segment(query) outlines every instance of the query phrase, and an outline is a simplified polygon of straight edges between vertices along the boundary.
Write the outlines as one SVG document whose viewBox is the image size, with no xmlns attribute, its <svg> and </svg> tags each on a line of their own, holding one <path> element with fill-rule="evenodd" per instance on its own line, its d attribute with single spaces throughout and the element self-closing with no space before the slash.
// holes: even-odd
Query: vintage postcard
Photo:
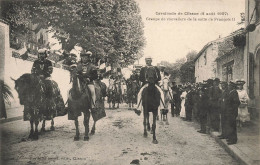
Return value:
<svg viewBox="0 0 260 165">
<path fill-rule="evenodd" d="M 98 0 L 1 0 L 0 5 L 0 116 L 0 164 L 7 165 L 47 164 L 68 165 L 123 165 L 127 164 L 164 165 L 182 164 L 186 165 L 201 164 L 226 164 L 235 165 L 242 164 L 253 165 L 260 164 L 259 133 L 260 92 L 259 88 L 260 40 L 260 0 Z"/>
</svg>

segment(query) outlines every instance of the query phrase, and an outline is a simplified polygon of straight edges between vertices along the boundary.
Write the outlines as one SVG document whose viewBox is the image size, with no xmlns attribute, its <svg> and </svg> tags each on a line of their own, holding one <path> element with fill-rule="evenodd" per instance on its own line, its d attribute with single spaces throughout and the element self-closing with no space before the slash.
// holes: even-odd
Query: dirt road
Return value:
<svg viewBox="0 0 260 165">
<path fill-rule="evenodd" d="M 80 117 L 80 123 L 81 137 L 80 141 L 75 142 L 73 139 L 75 132 L 74 121 L 67 121 L 67 116 L 55 118 L 55 131 L 48 131 L 41 135 L 38 141 L 32 141 L 26 139 L 30 131 L 30 127 L 29 123 L 21 120 L 5 123 L 0 126 L 2 131 L 1 156 L 5 164 L 15 164 L 19 165 L 26 164 L 56 164 L 60 165 L 67 164 L 88 164 L 86 165 L 94 164 L 123 165 L 132 163 L 150 165 L 156 164 L 160 165 L 185 164 L 199 164 L 234 165 L 238 163 L 208 135 L 204 135 L 197 133 L 198 126 L 192 122 L 186 122 L 176 117 L 169 117 L 169 121 L 170 125 L 166 125 L 165 123 L 157 122 L 157 136 L 158 144 L 152 144 L 152 134 L 149 133 L 147 138 L 143 138 L 143 126 L 142 115 L 138 116 L 132 111 L 125 109 L 120 109 L 116 110 L 106 110 L 107 116 L 96 124 L 96 134 L 90 137 L 90 141 L 83 141 L 84 129 L 83 122 L 83 117 Z M 47 122 L 46 128 L 49 130 L 51 122 Z"/>
</svg>

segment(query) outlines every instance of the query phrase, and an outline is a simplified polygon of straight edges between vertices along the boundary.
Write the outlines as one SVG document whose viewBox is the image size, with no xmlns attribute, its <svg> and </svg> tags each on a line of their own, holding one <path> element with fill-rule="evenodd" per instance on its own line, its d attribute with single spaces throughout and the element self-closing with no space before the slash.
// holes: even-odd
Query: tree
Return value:
<svg viewBox="0 0 260 165">
<path fill-rule="evenodd" d="M 16 35 L 15 32 L 27 34 L 31 22 L 38 24 L 43 28 L 47 28 L 52 27 L 56 37 L 61 41 L 66 51 L 70 51 L 74 46 L 75 44 L 79 43 L 84 49 L 92 51 L 98 58 L 108 57 L 110 63 L 117 63 L 122 53 L 124 63 L 128 65 L 133 63 L 141 53 L 145 42 L 143 34 L 143 25 L 140 14 L 140 10 L 137 4 L 134 0 L 112 0 L 108 1 L 96 0 L 78 0 L 75 2 L 71 0 L 47 0 L 29 1 L 21 0 L 19 1 L 3 2 L 3 8 L 2 17 L 10 22 L 11 35 Z M 62 38 L 58 30 L 68 35 L 67 39 Z"/>
<path fill-rule="evenodd" d="M 197 54 L 197 52 L 193 50 L 191 51 L 186 55 L 187 61 L 192 61 L 196 58 Z"/>
<path fill-rule="evenodd" d="M 184 63 L 180 68 L 180 74 L 181 82 L 184 83 L 191 82 L 189 83 L 194 83 L 195 81 L 195 63 L 194 59 L 196 58 L 197 54 L 197 52 L 193 50 L 188 53 L 187 52 L 186 59 L 187 57 L 187 62 Z"/>
</svg>

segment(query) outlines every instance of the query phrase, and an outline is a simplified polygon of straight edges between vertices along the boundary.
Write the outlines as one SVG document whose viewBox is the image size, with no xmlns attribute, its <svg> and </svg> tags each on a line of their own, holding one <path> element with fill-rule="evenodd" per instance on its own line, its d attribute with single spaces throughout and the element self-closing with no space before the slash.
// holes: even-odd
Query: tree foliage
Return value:
<svg viewBox="0 0 260 165">
<path fill-rule="evenodd" d="M 100 0 L 79 0 L 75 1 L 69 0 L 46 0 L 28 1 L 20 0 L 18 1 L 4 1 L 2 7 L 2 17 L 10 22 L 11 36 L 15 32 L 24 33 L 28 33 L 28 28 L 31 23 L 35 23 L 44 28 L 52 27 L 55 32 L 56 36 L 62 43 L 65 50 L 69 51 L 73 48 L 75 44 L 79 43 L 84 49 L 92 51 L 98 58 L 108 57 L 110 63 L 117 63 L 121 59 L 126 65 L 133 64 L 142 51 L 145 41 L 143 33 L 143 25 L 138 4 L 133 0 L 110 0 L 106 1 Z M 60 35 L 62 31 L 65 35 Z"/>
<path fill-rule="evenodd" d="M 184 83 L 191 82 L 189 83 L 194 83 L 195 81 L 195 61 L 194 61 L 197 55 L 197 52 L 193 50 L 193 51 L 188 52 L 186 56 L 187 62 L 184 63 L 180 68 L 180 74 L 181 82 Z"/>
</svg>

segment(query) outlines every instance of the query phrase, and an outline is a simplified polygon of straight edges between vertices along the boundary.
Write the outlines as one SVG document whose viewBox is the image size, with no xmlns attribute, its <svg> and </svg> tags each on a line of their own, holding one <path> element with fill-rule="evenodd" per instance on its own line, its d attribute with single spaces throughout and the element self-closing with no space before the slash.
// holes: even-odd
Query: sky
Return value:
<svg viewBox="0 0 260 165">
<path fill-rule="evenodd" d="M 214 40 L 220 37 L 224 37 L 228 35 L 232 32 L 244 26 L 236 23 L 241 21 L 240 13 L 245 12 L 245 0 L 135 0 L 139 5 L 144 26 L 144 33 L 146 40 L 146 45 L 144 48 L 144 56 L 139 61 L 140 64 L 144 64 L 144 57 L 149 56 L 153 57 L 153 64 L 159 63 L 161 61 L 167 61 L 172 63 L 176 61 L 176 59 L 182 58 L 186 56 L 188 52 L 194 50 L 198 52 L 209 42 Z M 168 12 L 172 15 L 157 15 L 164 12 Z M 171 19 L 186 19 L 186 21 L 175 21 Z M 224 12 L 229 15 L 218 15 L 218 12 Z M 206 18 L 206 21 L 198 20 L 200 18 Z M 191 15 L 191 13 L 199 13 L 199 15 Z M 216 15 L 206 15 L 206 13 L 211 13 Z M 232 21 L 224 21 L 220 19 L 224 19 Z M 178 15 L 178 13 L 182 13 L 184 15 Z M 195 21 L 192 19 L 194 18 L 198 19 Z M 204 15 L 200 14 L 204 11 Z M 165 18 L 165 20 L 161 20 L 161 18 Z M 152 20 L 150 19 L 160 19 L 158 20 Z M 193 20 L 188 20 L 189 17 Z M 233 22 L 232 18 L 235 19 Z M 176 13 L 176 15 L 172 14 Z"/>
</svg>

